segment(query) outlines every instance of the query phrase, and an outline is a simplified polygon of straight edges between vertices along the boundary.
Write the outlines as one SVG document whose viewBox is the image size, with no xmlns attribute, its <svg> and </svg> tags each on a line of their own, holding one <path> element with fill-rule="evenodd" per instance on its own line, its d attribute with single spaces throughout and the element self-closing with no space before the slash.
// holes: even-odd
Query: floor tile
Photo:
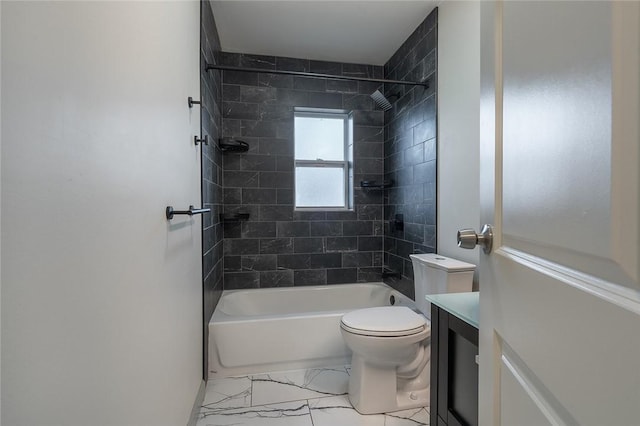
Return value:
<svg viewBox="0 0 640 426">
<path fill-rule="evenodd" d="M 207 410 L 202 411 L 196 426 L 303 426 L 313 426 L 308 405 L 306 401 L 300 401 L 291 403 L 266 405 L 262 406 L 229 409 Z"/>
<path fill-rule="evenodd" d="M 383 426 L 417 426 L 429 424 L 429 413 L 427 408 L 419 408 L 390 413 L 374 415 L 360 415 L 351 405 L 347 396 L 349 366 L 345 366 L 264 374 L 247 377 L 213 379 L 208 382 L 204 400 L 197 426 Z"/>
<path fill-rule="evenodd" d="M 346 394 L 348 386 L 348 375 L 344 367 L 322 368 L 258 375 L 252 376 L 253 386 L 252 400 L 254 405 L 259 405 L 313 398 L 326 397 Z"/>
<path fill-rule="evenodd" d="M 314 426 L 385 426 L 385 415 L 362 415 L 352 408 L 347 396 L 339 396 L 337 397 L 332 397 L 309 400 L 309 406 Z"/>
<path fill-rule="evenodd" d="M 429 413 L 427 409 L 423 408 L 412 409 L 385 414 L 385 426 L 406 426 L 429 425 Z"/>
<path fill-rule="evenodd" d="M 247 407 L 251 406 L 251 381 L 249 377 L 238 377 L 234 378 L 212 379 L 207 384 L 205 396 L 203 403 L 203 408 L 211 410 L 216 409 Z"/>
</svg>

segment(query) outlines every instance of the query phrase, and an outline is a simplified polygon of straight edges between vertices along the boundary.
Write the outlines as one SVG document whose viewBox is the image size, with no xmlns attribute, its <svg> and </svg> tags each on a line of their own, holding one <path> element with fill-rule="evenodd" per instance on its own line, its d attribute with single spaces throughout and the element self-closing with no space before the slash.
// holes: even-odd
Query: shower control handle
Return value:
<svg viewBox="0 0 640 426">
<path fill-rule="evenodd" d="M 484 253 L 488 254 L 492 251 L 493 233 L 493 229 L 491 225 L 485 224 L 478 235 L 473 229 L 462 229 L 457 232 L 457 241 L 458 247 L 465 249 L 473 249 L 477 245 L 482 246 Z"/>
</svg>

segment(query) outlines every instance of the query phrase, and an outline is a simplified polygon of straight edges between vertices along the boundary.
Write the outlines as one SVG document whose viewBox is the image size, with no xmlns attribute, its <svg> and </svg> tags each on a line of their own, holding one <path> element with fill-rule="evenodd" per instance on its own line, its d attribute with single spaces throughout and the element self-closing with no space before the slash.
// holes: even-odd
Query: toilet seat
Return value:
<svg viewBox="0 0 640 426">
<path fill-rule="evenodd" d="M 425 317 L 416 313 L 410 309 L 404 306 L 388 306 L 386 307 L 379 307 L 362 309 L 350 312 L 343 316 L 341 322 L 341 326 L 345 331 L 356 334 L 368 336 L 391 337 L 396 337 L 412 335 L 424 331 L 427 326 Z"/>
</svg>

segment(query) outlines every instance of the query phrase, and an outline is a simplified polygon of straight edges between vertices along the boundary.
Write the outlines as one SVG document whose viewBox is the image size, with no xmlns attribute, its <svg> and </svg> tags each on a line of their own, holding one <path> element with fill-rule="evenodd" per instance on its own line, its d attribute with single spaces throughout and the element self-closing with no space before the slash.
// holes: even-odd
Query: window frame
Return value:
<svg viewBox="0 0 640 426">
<path fill-rule="evenodd" d="M 350 173 L 352 166 L 350 159 L 350 138 L 351 114 L 343 110 L 315 109 L 311 108 L 296 108 L 294 111 L 294 175 L 293 196 L 294 211 L 353 211 L 351 199 L 351 194 L 349 189 L 351 180 Z M 343 161 L 318 159 L 314 160 L 301 160 L 296 158 L 295 119 L 299 117 L 306 118 L 328 118 L 333 119 L 340 118 L 343 122 Z M 298 167 L 306 167 L 343 169 L 344 183 L 343 181 L 344 197 L 342 206 L 298 206 L 297 203 L 296 175 Z"/>
</svg>

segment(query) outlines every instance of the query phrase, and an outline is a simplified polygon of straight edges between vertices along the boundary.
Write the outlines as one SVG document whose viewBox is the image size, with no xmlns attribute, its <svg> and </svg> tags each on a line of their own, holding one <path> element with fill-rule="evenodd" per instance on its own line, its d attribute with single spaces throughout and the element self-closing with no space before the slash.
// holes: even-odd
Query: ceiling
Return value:
<svg viewBox="0 0 640 426">
<path fill-rule="evenodd" d="M 210 0 L 221 41 L 223 51 L 341 62 L 383 65 L 439 2 L 435 0 L 409 1 L 402 0 L 358 1 L 347 0 L 335 1 L 301 0 L 293 1 L 250 0 Z"/>
</svg>

